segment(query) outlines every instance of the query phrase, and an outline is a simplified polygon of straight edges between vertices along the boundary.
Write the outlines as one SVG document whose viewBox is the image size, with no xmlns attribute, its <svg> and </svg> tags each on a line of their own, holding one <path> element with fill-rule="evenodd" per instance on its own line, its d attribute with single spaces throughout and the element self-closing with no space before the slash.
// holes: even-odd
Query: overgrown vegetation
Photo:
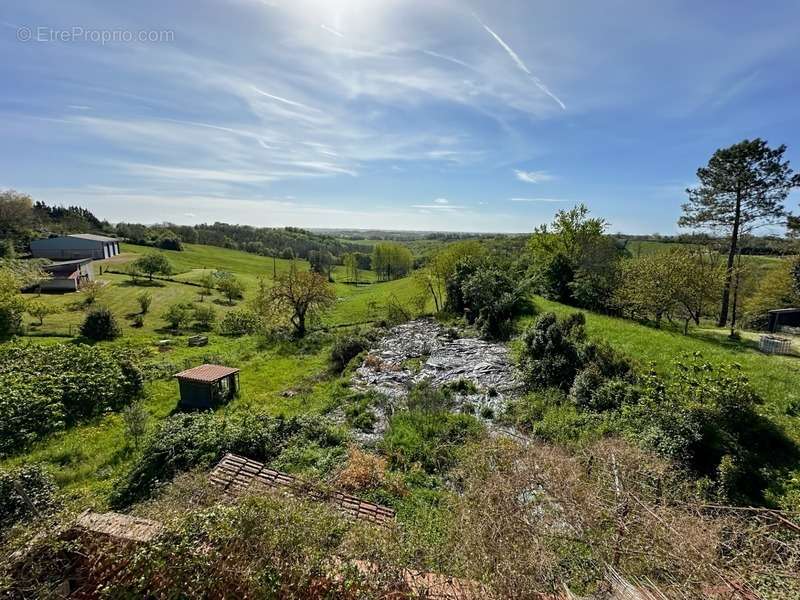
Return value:
<svg viewBox="0 0 800 600">
<path fill-rule="evenodd" d="M 0 346 L 0 455 L 17 451 L 40 437 L 69 425 L 100 415 L 109 410 L 118 410 L 142 394 L 143 377 L 128 353 L 83 345 L 58 345 L 44 346 L 16 343 Z"/>
</svg>

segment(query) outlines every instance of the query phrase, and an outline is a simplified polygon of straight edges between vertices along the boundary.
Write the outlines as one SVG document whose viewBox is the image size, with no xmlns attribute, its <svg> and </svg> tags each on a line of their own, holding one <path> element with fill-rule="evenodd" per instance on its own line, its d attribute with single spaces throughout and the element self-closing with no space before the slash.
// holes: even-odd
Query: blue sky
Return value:
<svg viewBox="0 0 800 600">
<path fill-rule="evenodd" d="M 800 35 L 800 3 L 795 0 L 754 2 L 645 0 L 637 1 L 482 2 L 465 0 L 195 0 L 155 1 L 7 0 L 0 5 L 0 188 L 14 188 L 51 203 L 80 204 L 113 221 L 198 223 L 218 220 L 256 225 L 478 231 L 527 231 L 551 218 L 555 211 L 582 202 L 610 222 L 612 231 L 675 233 L 685 188 L 715 149 L 756 135 L 789 146 L 788 157 L 800 169 Z M 150 31 L 157 41 L 123 39 Z M 112 30 L 121 38 L 103 44 L 98 38 Z M 788 207 L 797 210 L 796 194 Z"/>
</svg>

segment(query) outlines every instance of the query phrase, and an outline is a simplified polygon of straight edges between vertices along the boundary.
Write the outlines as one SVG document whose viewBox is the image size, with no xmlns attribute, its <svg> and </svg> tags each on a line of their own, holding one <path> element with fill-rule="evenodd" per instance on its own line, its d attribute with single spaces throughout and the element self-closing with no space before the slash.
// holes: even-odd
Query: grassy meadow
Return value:
<svg viewBox="0 0 800 600">
<path fill-rule="evenodd" d="M 124 273 L 127 263 L 154 249 L 123 243 L 121 255 L 95 264 L 96 276 L 106 284 L 97 303 L 107 305 L 117 315 L 123 330 L 122 338 L 108 344 L 149 348 L 151 355 L 149 361 L 167 374 L 206 362 L 217 362 L 240 368 L 241 394 L 221 411 L 258 410 L 285 416 L 326 412 L 345 391 L 340 389 L 339 380 L 328 373 L 329 339 L 325 336 L 301 349 L 262 344 L 256 336 L 233 338 L 209 332 L 209 344 L 204 347 L 188 347 L 186 339 L 193 331 L 172 332 L 160 315 L 174 302 L 195 303 L 200 301 L 199 288 L 193 285 L 208 270 L 229 271 L 241 279 L 245 286 L 245 298 L 232 306 L 217 292 L 203 301 L 214 306 L 220 319 L 227 311 L 246 305 L 261 277 L 271 282 L 273 275 L 273 259 L 229 249 L 187 244 L 183 251 L 163 251 L 174 268 L 169 280 L 157 279 L 152 282 L 142 279 L 135 283 Z M 135 450 L 126 445 L 122 416 L 109 414 L 54 435 L 33 445 L 29 451 L 0 462 L 2 467 L 31 462 L 40 462 L 51 468 L 59 485 L 79 503 L 94 502 L 101 505 L 115 478 L 123 473 Z M 396 300 L 409 309 L 417 292 L 410 278 L 378 283 L 373 272 L 361 271 L 359 285 L 348 283 L 345 268 L 336 267 L 333 273 L 337 302 L 318 327 L 328 328 L 380 319 L 385 313 L 385 303 Z M 75 338 L 85 315 L 80 294 L 31 294 L 25 298 L 36 298 L 52 305 L 58 312 L 45 318 L 43 326 L 26 314 L 27 339 L 36 343 L 64 342 Z M 144 406 L 150 418 L 150 426 L 174 412 L 178 399 L 178 385 L 170 377 L 147 382 Z M 135 297 L 144 291 L 150 292 L 154 300 L 141 328 L 132 327 L 132 317 L 140 311 Z M 274 266 L 278 275 L 292 268 L 292 260 L 277 259 Z M 171 338 L 175 344 L 170 350 L 158 353 L 154 342 Z M 294 268 L 308 269 L 307 261 L 296 260 Z"/>
<path fill-rule="evenodd" d="M 98 264 L 104 271 L 98 278 L 108 282 L 99 301 L 109 306 L 123 322 L 123 336 L 110 344 L 150 348 L 150 363 L 166 376 L 147 381 L 144 405 L 150 417 L 150 427 L 173 412 L 178 400 L 178 386 L 169 374 L 205 362 L 216 362 L 241 368 L 241 395 L 221 410 L 227 412 L 259 410 L 275 415 L 321 414 L 338 404 L 348 392 L 342 379 L 329 373 L 327 362 L 331 337 L 319 333 L 301 346 L 283 347 L 279 344 L 266 344 L 257 336 L 230 338 L 211 332 L 207 347 L 191 348 L 185 341 L 192 332 L 169 333 L 160 315 L 172 302 L 199 302 L 198 287 L 185 283 L 197 281 L 207 269 L 230 271 L 245 283 L 245 299 L 236 305 L 244 306 L 262 276 L 269 282 L 273 273 L 273 259 L 228 249 L 187 244 L 183 252 L 165 251 L 175 271 L 168 281 L 134 284 L 129 276 L 108 271 L 120 271 L 139 254 L 155 250 L 123 244 L 122 255 Z M 688 336 L 667 328 L 659 330 L 627 320 L 587 312 L 587 334 L 603 340 L 633 358 L 644 369 L 652 363 L 659 372 L 668 373 L 675 359 L 684 353 L 700 352 L 706 359 L 720 363 L 738 362 L 766 401 L 762 411 L 784 427 L 792 437 L 800 443 L 800 420 L 796 416 L 800 383 L 800 358 L 784 356 L 767 356 L 758 352 L 753 339 L 730 341 L 721 330 L 694 327 Z M 108 414 L 35 443 L 28 452 L 3 460 L 0 467 L 38 461 L 51 468 L 59 484 L 79 505 L 93 504 L 101 509 L 116 478 L 123 473 L 136 452 L 125 440 L 122 418 L 117 414 Z M 411 278 L 377 283 L 373 273 L 362 272 L 363 285 L 351 285 L 342 266 L 333 270 L 337 302 L 321 324 L 325 329 L 381 319 L 386 314 L 386 304 L 395 301 L 411 310 L 417 290 Z M 61 312 L 48 316 L 41 328 L 28 317 L 28 339 L 38 344 L 69 340 L 83 319 L 84 311 L 77 306 L 80 294 L 41 295 Z M 153 304 L 142 328 L 133 328 L 131 318 L 138 310 L 136 296 L 146 289 L 153 295 Z M 535 297 L 536 309 L 564 315 L 577 309 Z M 204 300 L 217 308 L 219 317 L 232 308 L 217 292 Z M 176 344 L 169 351 L 158 353 L 155 342 L 166 337 L 174 338 Z M 274 265 L 279 273 L 289 270 L 292 261 L 278 259 Z M 529 316 L 518 324 L 520 331 L 534 318 Z M 306 261 L 296 261 L 295 268 L 309 268 Z"/>
</svg>

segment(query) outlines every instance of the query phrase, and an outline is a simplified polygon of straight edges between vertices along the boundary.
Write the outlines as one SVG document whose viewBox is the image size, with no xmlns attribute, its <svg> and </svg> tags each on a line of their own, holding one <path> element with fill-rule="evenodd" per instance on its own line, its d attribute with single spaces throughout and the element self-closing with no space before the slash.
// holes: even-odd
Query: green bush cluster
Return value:
<svg viewBox="0 0 800 600">
<path fill-rule="evenodd" d="M 56 493 L 57 487 L 52 477 L 38 465 L 30 464 L 8 471 L 0 471 L 0 531 L 29 519 L 35 515 L 50 512 L 59 505 Z"/>
<path fill-rule="evenodd" d="M 178 414 L 164 420 L 147 438 L 139 455 L 128 472 L 117 484 L 109 500 L 114 507 L 124 507 L 149 496 L 160 484 L 168 482 L 177 474 L 199 467 L 208 467 L 228 452 L 240 454 L 259 461 L 270 462 L 277 468 L 289 471 L 317 474 L 325 473 L 341 462 L 345 454 L 345 434 L 320 417 L 285 418 L 271 416 L 261 413 L 250 413 L 227 419 L 209 413 Z"/>
<path fill-rule="evenodd" d="M 229 311 L 222 319 L 219 326 L 220 331 L 223 335 L 232 336 L 239 336 L 252 334 L 256 333 L 263 328 L 263 319 L 254 311 L 247 309 L 235 309 Z"/>
<path fill-rule="evenodd" d="M 330 356 L 330 362 L 332 370 L 337 373 L 341 373 L 354 358 L 363 352 L 368 350 L 373 341 L 370 335 L 359 333 L 347 333 L 336 336 L 331 347 Z"/>
<path fill-rule="evenodd" d="M 583 328 L 583 316 L 577 313 L 561 321 L 549 313 L 541 316 L 522 338 L 521 367 L 528 383 L 535 393 L 512 406 L 506 418 L 549 440 L 567 443 L 611 433 L 623 434 L 645 448 L 672 459 L 692 472 L 705 492 L 721 502 L 764 502 L 764 491 L 779 470 L 791 465 L 798 455 L 798 450 L 779 428 L 758 413 L 757 408 L 762 402 L 737 365 L 719 366 L 706 362 L 699 354 L 678 359 L 669 378 L 652 373 L 636 377 L 628 360 L 606 345 L 587 341 Z"/>
<path fill-rule="evenodd" d="M 122 335 L 122 331 L 116 318 L 112 311 L 108 307 L 101 306 L 91 310 L 87 315 L 80 329 L 81 334 L 86 338 L 93 341 L 103 341 L 116 339 Z"/>
<path fill-rule="evenodd" d="M 518 285 L 505 269 L 488 259 L 479 260 L 473 257 L 467 257 L 458 262 L 446 283 L 446 309 L 454 314 L 465 317 L 468 323 L 475 325 L 483 337 L 490 339 L 508 339 L 513 331 L 513 318 L 522 313 L 527 305 L 522 287 Z"/>
<path fill-rule="evenodd" d="M 0 347 L 0 455 L 17 450 L 46 434 L 59 429 L 65 425 L 87 419 L 109 410 L 117 410 L 139 396 L 143 386 L 143 376 L 128 353 L 84 345 L 61 344 L 46 346 L 14 343 Z"/>
</svg>

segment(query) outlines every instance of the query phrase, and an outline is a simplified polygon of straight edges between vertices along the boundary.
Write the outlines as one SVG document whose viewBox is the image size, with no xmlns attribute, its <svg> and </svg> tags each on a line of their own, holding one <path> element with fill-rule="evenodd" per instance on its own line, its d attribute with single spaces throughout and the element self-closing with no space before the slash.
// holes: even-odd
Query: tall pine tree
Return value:
<svg viewBox="0 0 800 600">
<path fill-rule="evenodd" d="M 746 140 L 715 152 L 706 166 L 698 169 L 697 174 L 700 185 L 686 190 L 690 200 L 682 206 L 684 214 L 678 219 L 681 227 L 710 228 L 724 233 L 729 239 L 727 266 L 719 318 L 719 326 L 727 325 L 735 258 L 739 249 L 739 238 L 758 227 L 784 222 L 789 216 L 783 204 L 792 188 L 800 187 L 800 174 L 795 174 L 783 157 L 786 147 L 782 145 L 774 149 L 770 148 L 765 140 L 757 138 L 753 140 Z"/>
</svg>

